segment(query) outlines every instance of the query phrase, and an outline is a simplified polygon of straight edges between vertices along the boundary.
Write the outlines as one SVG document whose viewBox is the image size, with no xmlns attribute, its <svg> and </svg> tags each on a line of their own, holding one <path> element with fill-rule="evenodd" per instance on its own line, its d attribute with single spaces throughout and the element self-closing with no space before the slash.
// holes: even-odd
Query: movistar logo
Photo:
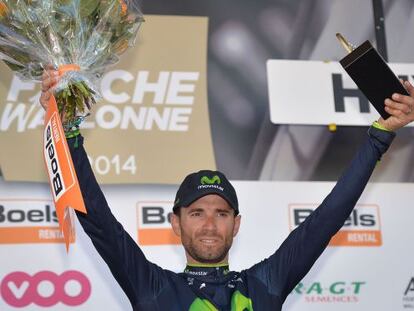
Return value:
<svg viewBox="0 0 414 311">
<path fill-rule="evenodd" d="M 231 311 L 253 311 L 252 303 L 251 299 L 243 295 L 240 291 L 236 290 L 232 295 L 231 304 Z M 205 299 L 196 298 L 190 306 L 189 311 L 219 311 L 209 300 Z"/>
<path fill-rule="evenodd" d="M 221 184 L 221 180 L 219 176 L 217 175 L 215 175 L 211 178 L 207 177 L 209 176 L 204 176 L 200 179 L 200 183 L 203 185 L 204 185 L 208 184 L 206 185 L 219 184 L 217 185 Z"/>
</svg>

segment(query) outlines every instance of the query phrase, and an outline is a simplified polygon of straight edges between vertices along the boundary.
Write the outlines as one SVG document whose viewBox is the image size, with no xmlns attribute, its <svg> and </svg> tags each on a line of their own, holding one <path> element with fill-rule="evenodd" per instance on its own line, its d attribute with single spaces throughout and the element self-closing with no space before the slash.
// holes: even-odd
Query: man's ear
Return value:
<svg viewBox="0 0 414 311">
<path fill-rule="evenodd" d="M 172 215 L 171 213 L 171 225 L 174 232 L 178 237 L 181 237 L 181 231 L 180 220 L 180 216 L 177 215 L 173 213 Z"/>
<path fill-rule="evenodd" d="M 241 215 L 237 215 L 235 218 L 235 222 L 233 230 L 233 236 L 234 238 L 237 234 L 239 230 L 241 221 Z"/>
</svg>

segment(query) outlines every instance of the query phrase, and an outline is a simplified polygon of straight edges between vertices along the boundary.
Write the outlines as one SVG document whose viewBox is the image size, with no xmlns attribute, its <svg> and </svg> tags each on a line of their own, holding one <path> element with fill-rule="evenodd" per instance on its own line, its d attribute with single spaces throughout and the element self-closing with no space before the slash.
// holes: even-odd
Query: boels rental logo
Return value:
<svg viewBox="0 0 414 311">
<path fill-rule="evenodd" d="M 4 199 L 0 198 L 0 244 L 44 243 L 64 243 L 63 235 L 60 230 L 53 202 L 49 200 L 35 199 Z"/>
<path fill-rule="evenodd" d="M 142 246 L 165 245 L 177 245 L 181 244 L 180 239 L 172 230 L 170 218 L 172 213 L 173 202 L 168 201 L 154 201 L 152 202 L 138 202 L 137 205 L 138 239 L 138 243 Z"/>
<path fill-rule="evenodd" d="M 328 246 L 369 246 L 378 247 L 382 245 L 382 239 L 379 206 L 374 204 L 357 204 L 353 211 L 345 222 L 343 226 L 331 240 Z M 289 225 L 291 231 L 301 224 L 318 206 L 317 204 L 289 204 Z"/>
</svg>

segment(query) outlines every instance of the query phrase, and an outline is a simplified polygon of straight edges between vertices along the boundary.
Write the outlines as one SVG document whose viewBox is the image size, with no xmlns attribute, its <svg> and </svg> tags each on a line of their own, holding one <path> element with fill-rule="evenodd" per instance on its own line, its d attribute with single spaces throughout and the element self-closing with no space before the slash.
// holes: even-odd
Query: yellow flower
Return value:
<svg viewBox="0 0 414 311">
<path fill-rule="evenodd" d="M 119 2 L 121 6 L 121 16 L 125 16 L 127 13 L 127 7 L 128 9 L 127 5 L 124 0 L 119 0 Z"/>
<path fill-rule="evenodd" d="M 123 53 L 129 46 L 129 40 L 128 42 L 127 38 L 116 43 L 113 49 L 115 53 L 119 55 Z"/>
<path fill-rule="evenodd" d="M 6 4 L 1 1 L 0 2 L 0 18 L 7 16 L 8 12 L 8 8 L 7 8 Z"/>
</svg>

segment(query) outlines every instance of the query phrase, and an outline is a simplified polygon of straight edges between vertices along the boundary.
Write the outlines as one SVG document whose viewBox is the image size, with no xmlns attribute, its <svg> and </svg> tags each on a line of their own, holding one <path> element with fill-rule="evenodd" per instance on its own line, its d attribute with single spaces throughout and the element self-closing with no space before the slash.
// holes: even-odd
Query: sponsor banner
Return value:
<svg viewBox="0 0 414 311">
<path fill-rule="evenodd" d="M 138 202 L 137 205 L 138 237 L 138 244 L 143 246 L 160 245 L 177 245 L 181 244 L 180 238 L 176 236 L 171 227 L 170 217 L 172 213 L 171 208 L 173 204 L 172 200 L 167 202 Z"/>
<path fill-rule="evenodd" d="M 289 310 L 325 311 L 409 310 L 414 302 L 414 272 L 412 266 L 414 232 L 410 231 L 414 214 L 412 207 L 412 195 L 414 188 L 413 184 L 370 184 L 364 192 L 355 211 L 349 218 L 341 230 L 369 232 L 373 231 L 381 241 L 380 245 L 369 243 L 365 245 L 344 243 L 346 247 L 328 247 L 305 277 L 288 296 L 284 309 Z M 77 243 L 71 246 L 71 252 L 67 255 L 64 247 L 55 243 L 34 243 L 30 240 L 15 242 L 9 239 L 7 244 L 0 244 L 0 281 L 1 285 L 0 310 L 14 310 L 16 304 L 22 304 L 21 310 L 66 310 L 70 308 L 76 310 L 131 310 L 130 303 L 77 221 Z M 241 227 L 230 252 L 230 264 L 232 270 L 240 271 L 249 267 L 274 253 L 294 227 L 302 221 L 332 189 L 334 183 L 306 182 L 243 182 L 237 181 L 233 183 L 238 194 L 242 218 Z M 185 266 L 185 254 L 178 240 L 173 240 L 169 222 L 176 190 L 175 186 L 124 185 L 102 186 L 113 214 L 142 249 L 147 259 L 166 269 L 181 273 Z M 44 184 L 22 183 L 6 183 L 0 182 L 0 226 L 20 228 L 29 227 L 57 227 L 56 216 L 50 208 L 52 200 L 49 188 Z M 74 306 L 66 305 L 71 299 L 80 303 L 86 297 L 88 287 L 83 280 L 83 274 L 90 282 L 90 294 L 82 304 Z M 66 271 L 77 271 L 81 273 L 66 279 Z M 50 306 L 41 306 L 40 295 Z"/>
<path fill-rule="evenodd" d="M 98 87 L 102 94 L 103 99 L 93 109 L 92 114 L 82 126 L 91 162 L 100 183 L 157 183 L 178 184 L 188 171 L 195 171 L 207 167 L 215 170 L 215 162 L 212 144 L 207 101 L 207 83 L 206 76 L 208 19 L 203 17 L 147 16 L 137 39 L 137 45 L 125 54 L 117 65 L 111 68 L 104 74 Z M 0 155 L 0 165 L 4 178 L 9 181 L 46 181 L 40 150 L 44 116 L 44 112 L 38 103 L 40 92 L 40 85 L 29 81 L 22 81 L 1 63 L 0 92 L 0 141 L 2 148 Z"/>
<path fill-rule="evenodd" d="M 372 204 L 357 204 L 357 205 L 342 227 L 331 240 L 329 244 L 331 246 L 382 246 L 382 240 L 380 220 L 380 210 L 378 205 Z M 310 213 L 317 208 L 318 204 L 289 204 L 289 221 L 290 229 L 293 230 L 303 222 Z"/>
<path fill-rule="evenodd" d="M 291 60 L 268 60 L 267 65 L 267 72 L 271 121 L 276 124 L 328 125 L 332 124 L 354 126 L 366 126 L 378 119 L 379 115 L 338 62 L 307 61 Z M 390 67 L 398 77 L 414 82 L 414 64 L 391 63 Z"/>
<path fill-rule="evenodd" d="M 61 274 L 57 274 L 52 271 L 40 271 L 32 275 L 22 271 L 16 271 L 8 274 L 1 280 L 0 291 L 2 299 L 11 307 L 22 308 L 31 305 L 42 307 L 52 307 L 60 303 L 69 307 L 74 307 L 79 306 L 86 302 L 90 296 L 91 292 L 91 284 L 89 280 L 83 273 L 74 270 L 66 271 Z"/>
<path fill-rule="evenodd" d="M 0 244 L 40 243 L 64 243 L 63 234 L 60 231 L 56 213 L 51 200 L 33 199 L 27 198 L 11 199 L 9 198 L 5 199 L 0 197 Z"/>
<path fill-rule="evenodd" d="M 325 304 L 346 303 L 358 303 L 360 299 L 360 295 L 363 290 L 363 288 L 367 285 L 365 281 L 345 281 L 341 280 L 327 283 L 316 281 L 309 283 L 300 282 L 294 289 L 293 294 L 296 295 L 302 296 L 304 300 L 308 303 L 316 304 L 321 303 Z"/>
</svg>

